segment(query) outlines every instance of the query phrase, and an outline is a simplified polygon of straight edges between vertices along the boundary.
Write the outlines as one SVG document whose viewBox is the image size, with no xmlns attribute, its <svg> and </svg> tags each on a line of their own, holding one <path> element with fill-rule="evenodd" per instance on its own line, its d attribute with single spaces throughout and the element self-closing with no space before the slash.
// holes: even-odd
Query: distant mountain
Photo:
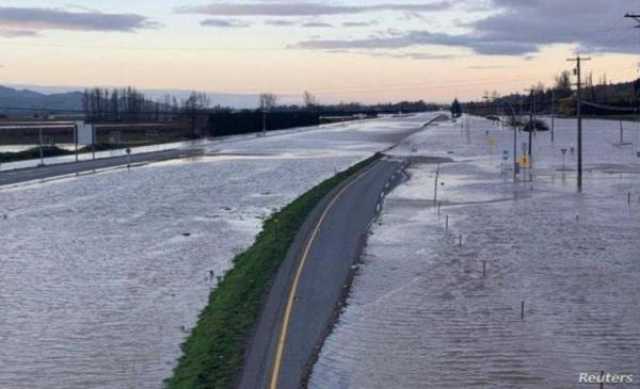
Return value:
<svg viewBox="0 0 640 389">
<path fill-rule="evenodd" d="M 78 92 L 73 92 L 46 94 L 30 90 L 22 89 L 21 90 L 8 87 L 0 86 L 0 113 L 26 113 L 50 110 L 61 111 L 80 111 L 82 108 L 82 93 Z"/>
</svg>

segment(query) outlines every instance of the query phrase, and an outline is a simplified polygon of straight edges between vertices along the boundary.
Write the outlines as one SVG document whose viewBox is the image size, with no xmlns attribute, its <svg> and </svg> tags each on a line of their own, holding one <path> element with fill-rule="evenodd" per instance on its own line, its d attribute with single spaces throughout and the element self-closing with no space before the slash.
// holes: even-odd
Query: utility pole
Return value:
<svg viewBox="0 0 640 389">
<path fill-rule="evenodd" d="M 519 164 L 517 160 L 517 136 L 519 124 L 518 125 L 519 120 L 516 116 L 516 110 L 512 104 L 506 99 L 502 102 L 510 108 L 512 116 L 511 123 L 512 121 L 513 137 L 513 179 L 514 183 L 517 182 L 517 177 L 519 168 Z"/>
<path fill-rule="evenodd" d="M 537 127 L 534 122 L 535 100 L 535 91 L 534 87 L 529 89 L 525 89 L 525 92 L 529 91 L 529 119 L 528 123 L 524 128 L 528 133 L 528 150 L 527 152 L 528 166 L 530 173 L 533 166 L 533 146 L 532 148 L 533 140 L 533 132 Z"/>
<path fill-rule="evenodd" d="M 578 190 L 581 193 L 583 184 L 583 163 L 582 140 L 582 100 L 581 93 L 582 89 L 581 68 L 582 61 L 590 61 L 591 58 L 580 57 L 579 55 L 575 58 L 568 59 L 569 62 L 576 62 L 576 68 L 574 69 L 574 73 L 577 77 L 577 91 L 576 95 L 577 109 L 577 129 L 578 133 L 577 136 L 578 158 L 578 174 L 577 178 Z"/>
<path fill-rule="evenodd" d="M 529 129 L 529 138 L 528 153 L 530 168 L 532 164 L 532 153 L 533 149 L 532 147 L 533 135 L 533 131 L 535 127 L 534 120 L 535 101 L 534 92 L 533 87 L 530 91 L 530 98 Z"/>
<path fill-rule="evenodd" d="M 555 140 L 555 89 L 550 90 L 552 94 L 551 109 L 551 140 L 553 144 Z"/>
<path fill-rule="evenodd" d="M 640 28 L 640 14 L 633 14 L 627 13 L 624 18 L 629 18 L 635 20 L 637 24 L 635 28 Z M 636 97 L 637 107 L 639 115 L 640 115 L 640 101 L 638 95 L 638 90 L 636 89 L 635 93 Z M 637 82 L 636 80 L 637 84 L 640 80 L 639 80 Z"/>
</svg>

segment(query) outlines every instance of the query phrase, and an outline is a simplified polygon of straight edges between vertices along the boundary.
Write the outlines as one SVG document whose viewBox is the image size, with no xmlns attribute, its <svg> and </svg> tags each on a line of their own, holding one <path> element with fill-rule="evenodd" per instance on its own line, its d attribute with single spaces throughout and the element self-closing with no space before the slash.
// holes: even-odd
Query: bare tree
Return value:
<svg viewBox="0 0 640 389">
<path fill-rule="evenodd" d="M 98 88 L 86 89 L 82 96 L 82 108 L 87 119 L 91 121 L 105 121 L 109 122 L 118 121 L 157 121 L 161 119 L 167 120 L 171 118 L 170 112 L 174 115 L 180 111 L 176 98 L 166 97 L 164 103 L 147 98 L 144 94 L 131 87 L 126 88 L 113 90 Z M 210 104 L 208 95 L 194 92 L 188 101 L 187 109 L 200 112 L 206 110 Z"/>
<path fill-rule="evenodd" d="M 191 117 L 191 123 L 193 135 L 196 136 L 197 134 L 198 121 L 197 118 L 202 116 L 202 114 L 206 112 L 210 105 L 210 99 L 207 93 L 201 92 L 192 91 L 189 97 L 184 101 L 183 110 L 184 113 Z"/>
<path fill-rule="evenodd" d="M 593 78 L 593 73 L 591 72 L 587 75 L 585 83 L 585 89 L 587 89 L 589 94 L 590 100 L 593 102 L 597 101 L 596 91 L 595 88 Z"/>
<path fill-rule="evenodd" d="M 260 108 L 263 114 L 263 130 L 262 132 L 263 136 L 266 135 L 267 129 L 267 114 L 271 112 L 276 105 L 277 101 L 277 96 L 271 93 L 262 93 L 259 97 Z"/>
<path fill-rule="evenodd" d="M 183 106 L 183 110 L 187 113 L 194 114 L 207 109 L 210 105 L 210 99 L 207 93 L 201 92 L 192 91 L 188 98 L 184 101 Z"/>
<path fill-rule="evenodd" d="M 303 98 L 304 104 L 307 109 L 314 109 L 318 104 L 317 98 L 312 94 L 308 91 L 303 92 Z"/>
<path fill-rule="evenodd" d="M 277 96 L 271 93 L 262 93 L 259 97 L 260 108 L 262 112 L 269 112 L 274 108 L 277 103 Z"/>
<path fill-rule="evenodd" d="M 571 96 L 572 92 L 572 88 L 571 73 L 568 71 L 564 71 L 557 76 L 556 75 L 554 88 L 556 91 L 556 96 L 560 98 L 565 98 Z"/>
</svg>

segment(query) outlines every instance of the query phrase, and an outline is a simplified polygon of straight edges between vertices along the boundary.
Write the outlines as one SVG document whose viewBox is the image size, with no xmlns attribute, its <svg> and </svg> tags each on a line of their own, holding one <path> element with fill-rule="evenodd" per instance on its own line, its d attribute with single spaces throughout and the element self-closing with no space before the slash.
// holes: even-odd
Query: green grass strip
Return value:
<svg viewBox="0 0 640 389">
<path fill-rule="evenodd" d="M 182 346 L 183 355 L 179 360 L 172 377 L 165 381 L 165 388 L 174 389 L 231 388 L 243 366 L 247 344 L 257 322 L 265 296 L 298 231 L 312 211 L 327 194 L 350 177 L 380 157 L 376 155 L 321 183 L 266 220 L 254 244 L 246 251 L 234 258 L 232 269 L 226 273 L 214 291 L 210 294 L 208 304 L 200 314 L 198 323 Z"/>
</svg>

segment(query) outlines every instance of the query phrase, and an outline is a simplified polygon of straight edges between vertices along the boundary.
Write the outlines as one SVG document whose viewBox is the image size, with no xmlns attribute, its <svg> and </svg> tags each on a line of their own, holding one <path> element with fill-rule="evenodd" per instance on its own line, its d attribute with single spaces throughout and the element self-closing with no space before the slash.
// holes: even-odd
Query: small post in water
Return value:
<svg viewBox="0 0 640 389">
<path fill-rule="evenodd" d="M 93 125 L 91 126 L 92 134 L 92 142 L 91 146 L 92 154 L 92 159 L 95 160 L 96 158 L 96 136 L 97 134 L 95 125 Z"/>
<path fill-rule="evenodd" d="M 79 160 L 79 152 L 78 141 L 79 143 L 78 136 L 78 127 L 79 125 L 77 121 L 76 124 L 74 126 L 74 140 L 75 146 L 74 144 L 75 150 L 75 162 L 78 162 Z"/>
<path fill-rule="evenodd" d="M 460 234 L 459 237 L 459 246 L 462 247 L 463 239 L 462 234 Z"/>
<path fill-rule="evenodd" d="M 521 304 L 521 320 L 524 320 L 525 316 L 525 301 L 522 301 Z"/>
<path fill-rule="evenodd" d="M 484 260 L 482 262 L 482 272 L 483 278 L 486 278 L 486 262 L 488 261 Z"/>
<path fill-rule="evenodd" d="M 449 221 L 449 215 L 446 215 L 445 224 L 445 235 L 449 234 L 448 233 Z"/>
<path fill-rule="evenodd" d="M 437 205 L 438 188 L 439 174 L 439 164 L 438 164 L 436 169 L 436 173 L 434 191 L 434 205 Z"/>
<path fill-rule="evenodd" d="M 40 161 L 40 165 L 43 166 L 44 166 L 44 161 L 43 142 L 43 131 L 41 127 L 38 129 L 39 139 L 39 147 Z"/>
</svg>

